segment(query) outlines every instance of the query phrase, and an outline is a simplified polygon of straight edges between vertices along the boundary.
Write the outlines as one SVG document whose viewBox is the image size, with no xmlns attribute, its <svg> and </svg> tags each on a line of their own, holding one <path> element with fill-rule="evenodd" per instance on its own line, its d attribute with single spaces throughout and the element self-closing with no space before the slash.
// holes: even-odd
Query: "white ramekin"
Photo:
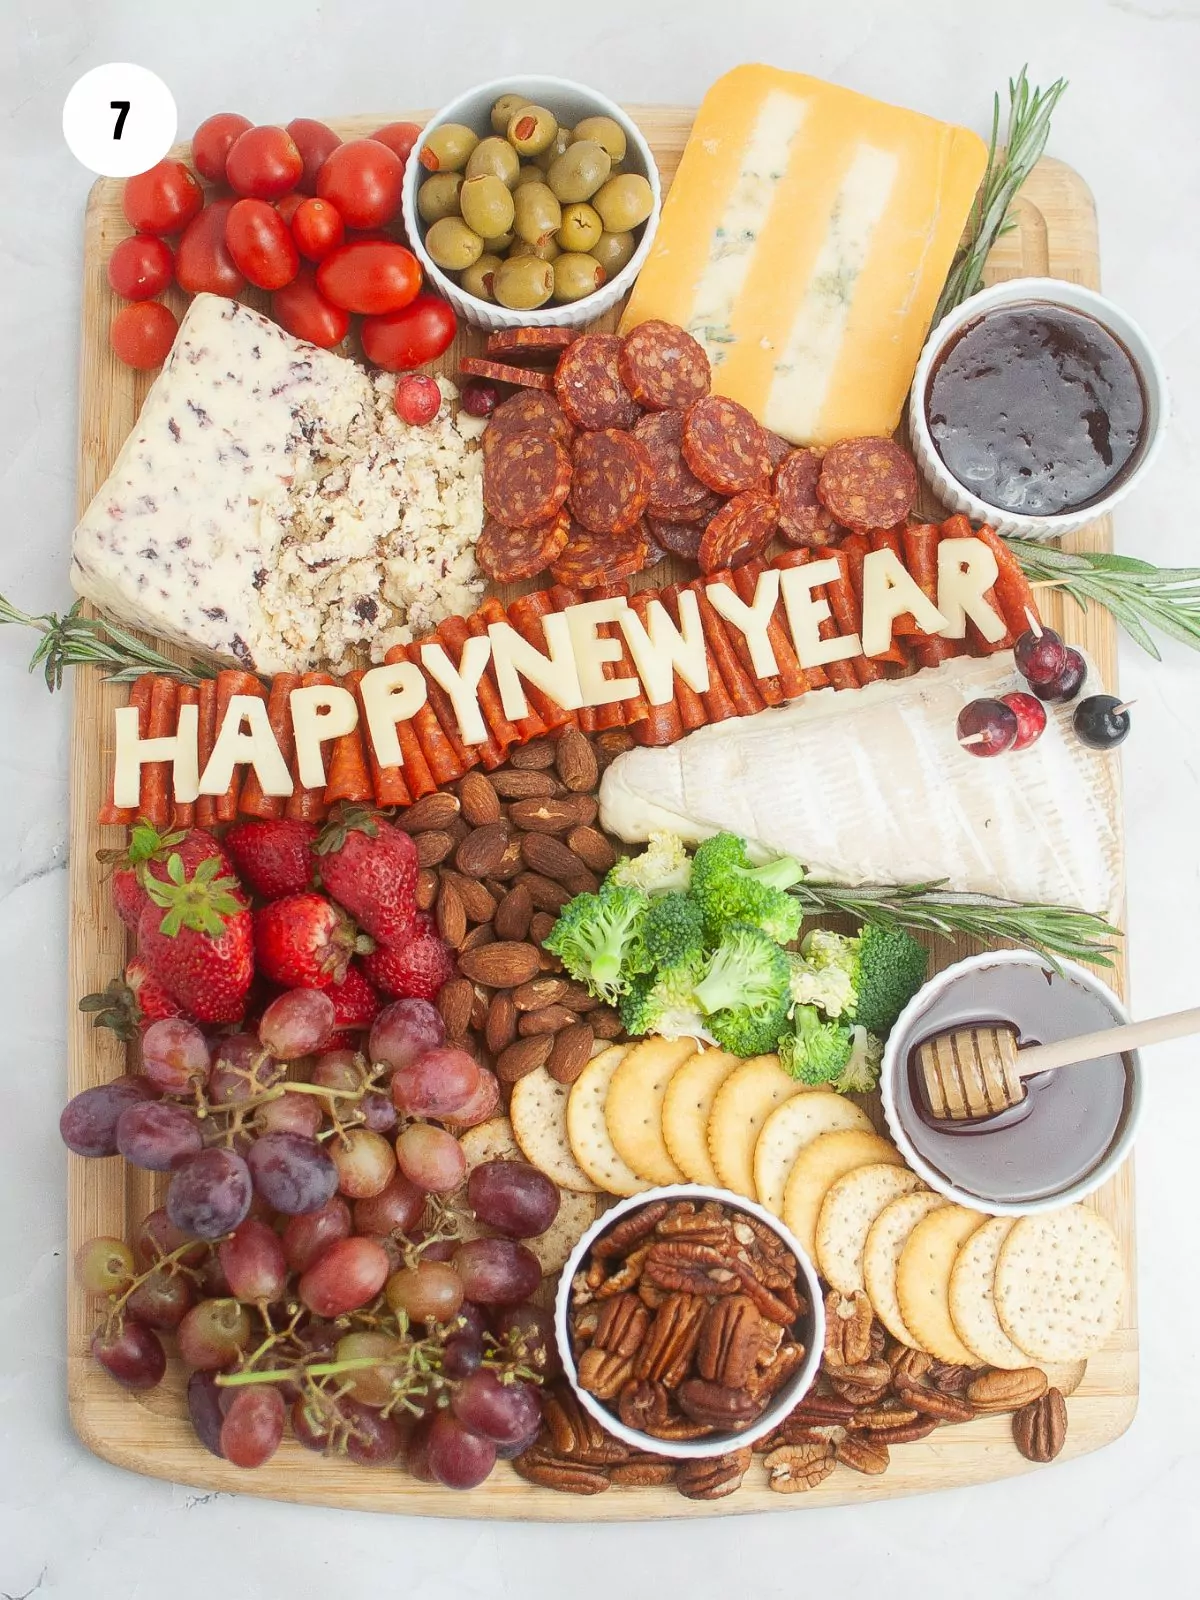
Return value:
<svg viewBox="0 0 1200 1600">
<path fill-rule="evenodd" d="M 658 170 L 648 142 L 622 108 L 597 91 L 573 81 L 549 75 L 530 75 L 498 79 L 470 89 L 437 112 L 429 121 L 406 166 L 402 196 L 402 214 L 409 243 L 420 262 L 428 283 L 449 302 L 461 319 L 486 330 L 548 325 L 582 327 L 616 306 L 631 287 L 651 247 L 660 217 L 662 197 Z M 551 303 L 535 311 L 516 311 L 469 295 L 430 259 L 424 245 L 425 226 L 417 212 L 416 197 L 420 182 L 427 174 L 419 160 L 421 145 L 431 129 L 448 122 L 465 124 L 484 137 L 492 132 L 488 115 L 494 102 L 504 93 L 522 93 L 553 111 L 560 121 L 572 126 L 585 116 L 605 115 L 620 123 L 628 143 L 623 169 L 648 178 L 654 203 L 632 258 L 617 275 L 592 294 L 568 305 Z"/>
<path fill-rule="evenodd" d="M 881 1067 L 880 1092 L 889 1133 L 910 1167 L 933 1189 L 955 1203 L 992 1215 L 1018 1216 L 1057 1209 L 1086 1197 L 1110 1178 L 1130 1154 L 1142 1112 L 1144 1079 L 1138 1052 L 1127 1052 L 1130 1068 L 1130 1094 L 1125 1119 L 1112 1146 L 1095 1167 L 1075 1183 L 1049 1196 L 1013 1202 L 980 1197 L 946 1179 L 916 1148 L 900 1118 L 896 1097 L 897 1081 L 907 1072 L 910 1047 L 920 1036 L 920 1023 L 932 1005 L 950 986 L 979 968 L 1032 963 L 1044 968 L 1045 960 L 1029 950 L 1000 949 L 971 956 L 940 971 L 919 991 L 899 1017 L 888 1038 Z M 1063 974 L 1102 1000 L 1117 1025 L 1132 1020 L 1120 998 L 1092 972 L 1069 959 L 1057 958 Z"/>
<path fill-rule="evenodd" d="M 563 1268 L 555 1301 L 555 1326 L 558 1345 L 567 1379 L 583 1407 L 607 1430 L 632 1448 L 682 1459 L 705 1459 L 747 1446 L 771 1432 L 799 1403 L 816 1377 L 824 1345 L 824 1306 L 816 1271 L 799 1242 L 779 1219 L 755 1203 L 730 1191 L 701 1185 L 688 1184 L 659 1187 L 628 1197 L 601 1215 L 581 1237 Z M 694 1441 L 666 1441 L 627 1427 L 615 1413 L 579 1386 L 568 1326 L 573 1279 L 596 1238 L 610 1229 L 620 1218 L 658 1200 L 691 1200 L 698 1206 L 713 1200 L 731 1209 L 751 1215 L 771 1229 L 796 1258 L 800 1271 L 798 1286 L 810 1305 L 808 1322 L 809 1334 L 804 1362 L 755 1423 L 740 1432 L 725 1432 Z"/>
<path fill-rule="evenodd" d="M 1169 413 L 1165 372 L 1140 326 L 1111 301 L 1093 291 L 1057 278 L 1027 278 L 1012 279 L 977 293 L 945 317 L 930 334 L 917 366 L 909 398 L 908 423 L 913 452 L 926 482 L 939 501 L 951 509 L 993 526 L 1001 535 L 1046 540 L 1063 536 L 1111 512 L 1139 483 L 1159 453 Z M 925 397 L 930 376 L 942 352 L 964 326 L 997 307 L 1033 301 L 1047 302 L 1089 315 L 1104 326 L 1126 347 L 1141 375 L 1146 399 L 1145 437 L 1131 469 L 1107 495 L 1083 509 L 1045 516 L 1023 515 L 992 506 L 963 486 L 947 469 L 937 451 L 927 424 Z"/>
</svg>

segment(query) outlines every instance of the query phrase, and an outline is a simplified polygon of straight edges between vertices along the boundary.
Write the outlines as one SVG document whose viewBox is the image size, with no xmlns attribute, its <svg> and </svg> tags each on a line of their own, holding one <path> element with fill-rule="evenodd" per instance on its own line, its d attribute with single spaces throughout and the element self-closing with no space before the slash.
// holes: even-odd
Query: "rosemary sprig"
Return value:
<svg viewBox="0 0 1200 1600">
<path fill-rule="evenodd" d="M 43 635 L 29 663 L 30 673 L 43 666 L 47 687 L 52 691 L 61 687 L 65 667 L 91 665 L 113 669 L 106 674 L 106 681 L 120 683 L 132 681 L 147 671 L 187 680 L 210 678 L 216 675 L 216 668 L 200 661 L 175 662 L 112 621 L 81 616 L 79 601 L 63 617 L 54 612 L 38 616 L 25 614 L 0 595 L 0 624 L 15 624 L 35 629 Z"/>
<path fill-rule="evenodd" d="M 934 313 L 934 325 L 979 289 L 987 256 L 1005 227 L 1011 203 L 1046 147 L 1053 112 L 1068 83 L 1060 78 L 1046 90 L 1029 87 L 1024 66 L 1015 81 L 1009 79 L 1009 115 L 1004 149 L 998 150 L 1000 96 L 995 94 L 987 166 L 963 240 L 958 249 Z"/>
<path fill-rule="evenodd" d="M 842 913 L 888 928 L 904 927 L 950 937 L 961 934 L 983 941 L 998 940 L 1018 944 L 1042 953 L 1057 971 L 1057 956 L 1109 966 L 1121 931 L 1100 917 L 1080 910 L 944 891 L 938 881 L 906 885 L 849 886 L 806 878 L 792 890 L 807 910 L 817 913 Z"/>
<path fill-rule="evenodd" d="M 1057 547 L 1033 541 L 1014 539 L 1008 541 L 1027 577 L 1036 582 L 1052 585 L 1072 598 L 1085 613 L 1091 601 L 1108 610 L 1137 643 L 1155 659 L 1162 659 L 1149 630 L 1154 629 L 1194 649 L 1200 650 L 1200 568 L 1159 568 L 1134 558 L 1103 552 L 1066 552 Z"/>
</svg>

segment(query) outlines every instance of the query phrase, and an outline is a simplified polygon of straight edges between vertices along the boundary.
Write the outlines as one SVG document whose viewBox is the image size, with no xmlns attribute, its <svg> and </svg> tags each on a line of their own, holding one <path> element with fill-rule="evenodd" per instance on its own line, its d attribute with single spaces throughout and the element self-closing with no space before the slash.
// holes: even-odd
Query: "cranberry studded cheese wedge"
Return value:
<svg viewBox="0 0 1200 1600">
<path fill-rule="evenodd" d="M 895 429 L 930 320 L 986 164 L 986 147 L 976 134 L 809 77 L 762 65 L 745 65 L 722 76 L 705 95 L 664 208 L 657 236 L 622 320 L 622 332 L 652 317 L 685 326 L 706 346 L 712 365 L 714 390 L 746 405 L 767 427 L 800 444 L 827 444 L 846 437 L 889 434 Z"/>
</svg>

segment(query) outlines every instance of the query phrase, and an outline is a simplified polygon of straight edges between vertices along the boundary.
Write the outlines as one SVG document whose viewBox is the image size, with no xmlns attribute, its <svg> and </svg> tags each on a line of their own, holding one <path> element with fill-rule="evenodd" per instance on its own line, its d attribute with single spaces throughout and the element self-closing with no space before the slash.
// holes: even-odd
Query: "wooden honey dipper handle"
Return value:
<svg viewBox="0 0 1200 1600">
<path fill-rule="evenodd" d="M 1200 1006 L 1141 1022 L 1119 1026 L 1018 1051 L 1016 1059 L 1018 1076 L 1023 1079 L 1041 1072 L 1097 1059 L 1102 1056 L 1131 1050 L 1200 1032 Z"/>
</svg>

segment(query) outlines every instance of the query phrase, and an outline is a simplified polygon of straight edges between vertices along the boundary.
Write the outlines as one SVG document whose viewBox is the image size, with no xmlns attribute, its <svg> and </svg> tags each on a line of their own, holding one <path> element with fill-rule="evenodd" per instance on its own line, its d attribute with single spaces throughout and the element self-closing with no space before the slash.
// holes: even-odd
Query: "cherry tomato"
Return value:
<svg viewBox="0 0 1200 1600">
<path fill-rule="evenodd" d="M 274 203 L 276 211 L 290 227 L 297 211 L 305 197 L 298 190 L 293 190 Z"/>
<path fill-rule="evenodd" d="M 328 157 L 342 142 L 339 136 L 323 122 L 307 118 L 297 118 L 287 124 L 287 131 L 300 151 L 303 161 L 303 173 L 295 186 L 305 195 L 316 194 L 317 174 Z"/>
<path fill-rule="evenodd" d="M 429 376 L 406 376 L 397 383 L 394 399 L 396 412 L 403 420 L 411 425 L 424 425 L 435 419 L 441 407 L 441 393 L 435 380 Z"/>
<path fill-rule="evenodd" d="M 189 293 L 209 292 L 233 298 L 240 294 L 246 280 L 235 263 L 225 240 L 227 219 L 236 200 L 229 196 L 212 201 L 186 228 L 176 250 L 175 275 L 180 287 Z"/>
<path fill-rule="evenodd" d="M 203 204 L 203 191 L 190 169 L 181 161 L 164 159 L 146 172 L 127 178 L 123 193 L 123 211 L 126 219 L 136 231 L 159 235 L 180 231 L 199 212 Z"/>
<path fill-rule="evenodd" d="M 339 212 L 330 202 L 315 198 L 305 198 L 290 219 L 293 237 L 302 256 L 314 262 L 323 260 L 343 243 L 345 235 L 344 223 Z"/>
<path fill-rule="evenodd" d="M 375 131 L 370 138 L 384 144 L 396 154 L 402 162 L 406 162 L 422 131 L 421 126 L 415 123 L 402 121 L 387 124 Z"/>
<path fill-rule="evenodd" d="M 422 365 L 441 355 L 452 344 L 457 328 L 456 316 L 448 303 L 427 292 L 419 295 L 403 308 L 385 315 L 369 316 L 363 321 L 361 333 L 364 352 L 371 363 L 390 371 L 405 371 Z"/>
<path fill-rule="evenodd" d="M 226 161 L 230 148 L 239 136 L 253 126 L 249 119 L 237 113 L 218 113 L 208 118 L 197 127 L 192 140 L 192 158 L 197 171 L 212 183 L 225 183 Z"/>
<path fill-rule="evenodd" d="M 404 164 L 390 148 L 372 139 L 359 139 L 342 144 L 330 154 L 318 174 L 317 194 L 336 206 L 348 227 L 371 228 L 383 225 L 395 215 L 399 207 L 404 169 Z"/>
<path fill-rule="evenodd" d="M 173 257 L 169 246 L 159 237 L 146 234 L 137 234 L 120 242 L 113 251 L 107 264 L 107 277 L 113 292 L 130 301 L 149 300 L 161 294 L 172 281 Z"/>
<path fill-rule="evenodd" d="M 144 301 L 123 307 L 114 317 L 110 326 L 110 342 L 119 359 L 127 365 L 140 370 L 160 366 L 172 346 L 178 327 L 177 319 L 167 306 L 155 301 Z"/>
<path fill-rule="evenodd" d="M 393 242 L 359 241 L 341 246 L 320 263 L 317 276 L 321 292 L 334 303 L 349 311 L 376 314 L 399 310 L 413 300 L 420 288 L 421 271 L 415 257 L 403 246 Z"/>
<path fill-rule="evenodd" d="M 314 268 L 307 264 L 301 266 L 295 279 L 272 296 L 271 315 L 291 334 L 326 349 L 334 347 L 344 339 L 349 329 L 350 319 L 349 313 L 328 301 L 318 290 Z"/>
<path fill-rule="evenodd" d="M 275 209 L 266 200 L 247 198 L 236 201 L 230 209 L 226 225 L 225 240 L 234 263 L 250 282 L 264 289 L 276 290 L 291 282 L 299 269 L 299 257 L 288 227 Z"/>
<path fill-rule="evenodd" d="M 235 140 L 228 153 L 226 164 L 226 178 L 231 188 L 240 195 L 266 200 L 276 200 L 295 187 L 303 172 L 303 159 L 293 140 L 284 128 L 267 125 L 247 129 Z"/>
</svg>

